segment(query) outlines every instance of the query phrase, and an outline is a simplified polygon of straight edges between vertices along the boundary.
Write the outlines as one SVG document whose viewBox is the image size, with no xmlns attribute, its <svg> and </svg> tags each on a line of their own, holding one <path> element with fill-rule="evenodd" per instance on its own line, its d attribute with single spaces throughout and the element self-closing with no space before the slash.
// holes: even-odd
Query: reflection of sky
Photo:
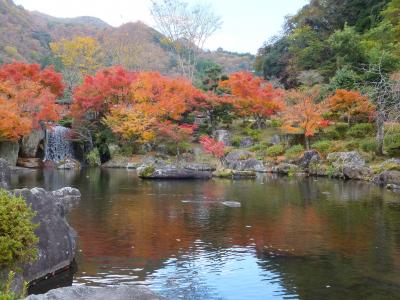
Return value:
<svg viewBox="0 0 400 300">
<path fill-rule="evenodd" d="M 281 299 L 288 296 L 285 289 L 282 287 L 279 275 L 261 269 L 258 263 L 254 250 L 250 248 L 236 247 L 210 252 L 203 249 L 201 245 L 194 252 L 183 255 L 179 260 L 174 259 L 170 259 L 166 262 L 164 267 L 156 271 L 148 277 L 148 284 L 151 289 L 170 299 L 178 298 L 183 299 Z"/>
</svg>

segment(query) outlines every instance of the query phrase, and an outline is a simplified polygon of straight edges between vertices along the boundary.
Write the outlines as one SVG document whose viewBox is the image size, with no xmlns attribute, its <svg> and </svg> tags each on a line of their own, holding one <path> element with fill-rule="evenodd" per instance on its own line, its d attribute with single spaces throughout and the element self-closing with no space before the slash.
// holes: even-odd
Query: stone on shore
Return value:
<svg viewBox="0 0 400 300">
<path fill-rule="evenodd" d="M 257 159 L 253 158 L 253 153 L 245 150 L 234 150 L 229 152 L 225 158 L 225 163 L 227 168 L 238 171 L 245 171 L 264 172 L 268 172 L 262 161 Z"/>
<path fill-rule="evenodd" d="M 179 167 L 174 165 L 170 165 L 162 166 L 149 164 L 147 165 L 143 165 L 137 168 L 138 176 L 144 179 L 209 179 L 212 177 L 212 173 L 209 171 L 200 171 L 191 169 L 187 169 L 183 167 Z"/>
</svg>

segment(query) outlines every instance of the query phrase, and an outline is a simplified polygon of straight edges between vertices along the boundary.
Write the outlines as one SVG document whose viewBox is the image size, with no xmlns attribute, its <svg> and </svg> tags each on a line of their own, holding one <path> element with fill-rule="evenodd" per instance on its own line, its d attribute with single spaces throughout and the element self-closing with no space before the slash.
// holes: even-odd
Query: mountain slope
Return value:
<svg viewBox="0 0 400 300">
<path fill-rule="evenodd" d="M 177 74 L 176 63 L 170 50 L 161 42 L 163 37 L 159 32 L 141 22 L 129 23 L 114 28 L 102 20 L 94 17 L 85 16 L 74 18 L 57 18 L 38 12 L 31 12 L 26 10 L 21 6 L 15 5 L 12 0 L 0 0 L 0 64 L 17 60 L 40 63 L 52 54 L 49 47 L 50 42 L 57 41 L 64 38 L 70 39 L 76 36 L 89 36 L 98 40 L 102 46 L 107 58 L 104 65 L 120 64 L 131 70 L 150 70 L 159 71 L 165 74 Z M 201 54 L 202 59 L 211 60 L 219 64 L 228 72 L 240 70 L 252 70 L 255 56 L 249 55 L 243 55 L 225 51 L 208 51 Z"/>
</svg>

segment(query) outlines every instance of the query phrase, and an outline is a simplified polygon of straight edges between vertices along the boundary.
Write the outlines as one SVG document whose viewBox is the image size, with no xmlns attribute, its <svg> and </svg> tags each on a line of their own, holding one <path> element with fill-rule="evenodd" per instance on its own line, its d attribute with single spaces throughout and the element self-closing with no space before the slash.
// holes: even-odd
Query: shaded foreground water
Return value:
<svg viewBox="0 0 400 300">
<path fill-rule="evenodd" d="M 318 178 L 299 179 L 266 175 L 247 181 L 214 180 L 208 181 L 141 181 L 134 171 L 90 169 L 79 172 L 46 170 L 42 172 L 26 172 L 13 176 L 14 187 L 27 187 L 40 186 L 50 190 L 70 185 L 82 191 L 82 201 L 69 213 L 69 221 L 78 233 L 78 270 L 74 277 L 74 284 L 101 286 L 120 284 L 144 285 L 170 299 L 400 299 L 400 195 L 363 182 L 347 182 Z M 223 205 L 222 201 L 238 201 L 242 206 L 233 208 Z"/>
</svg>

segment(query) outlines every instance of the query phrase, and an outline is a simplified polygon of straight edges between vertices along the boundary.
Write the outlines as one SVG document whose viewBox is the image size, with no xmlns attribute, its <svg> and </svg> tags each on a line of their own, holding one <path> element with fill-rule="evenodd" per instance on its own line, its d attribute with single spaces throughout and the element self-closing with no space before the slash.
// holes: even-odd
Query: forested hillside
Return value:
<svg viewBox="0 0 400 300">
<path fill-rule="evenodd" d="M 16 6 L 12 0 L 0 0 L 0 64 L 15 61 L 23 61 L 40 63 L 44 66 L 55 62 L 49 44 L 65 39 L 71 39 L 78 36 L 85 37 L 90 37 L 98 41 L 103 53 L 101 62 L 101 66 L 120 64 L 131 70 L 152 70 L 172 75 L 176 73 L 176 63 L 170 50 L 163 42 L 163 36 L 154 29 L 140 22 L 125 24 L 119 27 L 113 27 L 98 18 L 84 16 L 75 18 L 57 18 L 38 12 L 29 12 L 20 6 Z M 203 61 L 212 61 L 221 65 L 225 72 L 236 71 L 240 69 L 253 70 L 254 55 L 244 55 L 222 51 L 212 52 L 204 52 L 201 56 Z"/>
<path fill-rule="evenodd" d="M 256 64 L 256 69 L 269 79 L 276 78 L 287 87 L 296 87 L 303 84 L 310 85 L 317 83 L 329 83 L 336 84 L 335 88 L 352 88 L 351 83 L 363 76 L 365 67 L 382 62 L 384 70 L 390 72 L 397 69 L 400 56 L 399 45 L 400 13 L 400 0 L 311 0 L 309 4 L 303 7 L 297 14 L 286 19 L 283 34 L 274 38 L 266 43 L 259 51 Z"/>
</svg>

